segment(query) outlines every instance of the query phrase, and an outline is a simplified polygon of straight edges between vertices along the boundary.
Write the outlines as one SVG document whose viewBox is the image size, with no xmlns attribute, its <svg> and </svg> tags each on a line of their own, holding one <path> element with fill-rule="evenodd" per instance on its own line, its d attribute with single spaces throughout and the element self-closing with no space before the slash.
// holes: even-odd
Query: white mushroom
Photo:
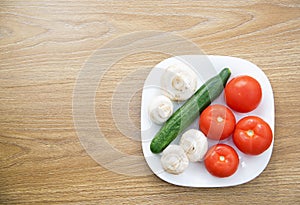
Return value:
<svg viewBox="0 0 300 205">
<path fill-rule="evenodd" d="M 169 173 L 174 174 L 179 174 L 183 172 L 188 167 L 189 163 L 188 157 L 186 155 L 183 149 L 178 145 L 170 145 L 162 152 L 161 162 L 163 169 Z"/>
<path fill-rule="evenodd" d="M 170 99 L 163 95 L 161 95 L 154 98 L 149 107 L 149 115 L 151 120 L 157 124 L 163 124 L 173 113 L 173 104 Z"/>
<path fill-rule="evenodd" d="M 192 162 L 201 161 L 206 153 L 208 149 L 208 143 L 207 139 L 204 134 L 200 131 L 195 129 L 190 129 L 183 134 L 180 141 L 180 146 L 182 147 L 190 161 Z"/>
<path fill-rule="evenodd" d="M 189 98 L 193 95 L 197 88 L 197 77 L 195 73 L 187 66 L 183 64 L 184 65 L 174 65 L 167 67 L 161 78 L 161 84 L 166 96 L 167 96 L 172 100 L 179 101 L 183 101 Z"/>
</svg>

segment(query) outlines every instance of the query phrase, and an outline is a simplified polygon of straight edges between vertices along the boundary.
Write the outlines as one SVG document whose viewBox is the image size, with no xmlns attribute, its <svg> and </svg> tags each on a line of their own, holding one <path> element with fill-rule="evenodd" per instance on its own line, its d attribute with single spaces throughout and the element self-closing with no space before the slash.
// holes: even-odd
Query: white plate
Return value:
<svg viewBox="0 0 300 205">
<path fill-rule="evenodd" d="M 161 154 L 153 154 L 150 149 L 150 142 L 161 127 L 152 123 L 148 115 L 148 107 L 149 103 L 153 97 L 161 94 L 160 85 L 160 77 L 164 70 L 168 65 L 182 63 L 189 64 L 198 76 L 198 87 L 200 87 L 205 81 L 214 76 L 224 68 L 227 67 L 231 69 L 231 75 L 229 80 L 239 75 L 248 75 L 253 77 L 258 80 L 262 87 L 263 95 L 261 103 L 254 111 L 245 114 L 234 112 L 237 121 L 245 116 L 251 115 L 255 115 L 259 116 L 269 124 L 274 134 L 274 101 L 272 88 L 268 79 L 261 69 L 249 61 L 237 58 L 224 56 L 212 56 L 190 55 L 188 56 L 180 56 L 169 58 L 156 65 L 149 74 L 145 82 L 142 95 L 141 116 L 141 133 L 143 154 L 151 170 L 161 179 L 172 184 L 191 187 L 219 187 L 232 186 L 248 182 L 258 176 L 264 170 L 268 163 L 272 153 L 274 137 L 270 148 L 260 155 L 256 156 L 245 155 L 238 150 L 232 141 L 231 137 L 220 142 L 231 145 L 239 154 L 240 162 L 238 169 L 234 175 L 226 178 L 218 178 L 209 174 L 204 166 L 203 162 L 190 163 L 188 169 L 181 174 L 177 175 L 170 174 L 164 171 L 160 163 Z M 225 104 L 223 93 L 211 104 Z M 198 129 L 198 117 L 193 124 L 187 129 L 194 128 Z M 178 144 L 181 134 L 171 143 Z M 209 147 L 219 142 L 214 141 L 209 141 Z M 174 103 L 176 110 L 183 104 Z"/>
</svg>

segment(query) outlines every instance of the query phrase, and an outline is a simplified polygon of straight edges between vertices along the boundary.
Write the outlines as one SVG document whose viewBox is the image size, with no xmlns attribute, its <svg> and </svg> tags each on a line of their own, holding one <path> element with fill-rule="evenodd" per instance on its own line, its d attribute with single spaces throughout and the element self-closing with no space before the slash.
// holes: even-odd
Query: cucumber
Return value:
<svg viewBox="0 0 300 205">
<path fill-rule="evenodd" d="M 206 107 L 210 105 L 212 101 L 218 97 L 222 92 L 231 74 L 230 68 L 224 68 L 219 74 L 210 79 L 206 82 L 196 91 L 192 97 L 191 97 L 168 119 L 155 136 L 151 142 L 150 148 L 153 153 L 160 153 L 185 129 L 193 122 Z"/>
</svg>

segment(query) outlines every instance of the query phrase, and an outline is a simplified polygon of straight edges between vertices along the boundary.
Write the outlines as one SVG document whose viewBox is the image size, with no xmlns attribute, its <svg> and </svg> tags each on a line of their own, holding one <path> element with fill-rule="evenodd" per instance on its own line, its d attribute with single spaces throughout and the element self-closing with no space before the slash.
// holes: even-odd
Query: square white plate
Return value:
<svg viewBox="0 0 300 205">
<path fill-rule="evenodd" d="M 164 171 L 160 163 L 161 154 L 153 154 L 150 149 L 150 142 L 161 127 L 151 122 L 148 113 L 148 107 L 151 100 L 156 96 L 162 94 L 160 87 L 160 78 L 165 68 L 170 65 L 175 64 L 188 64 L 195 72 L 198 76 L 198 88 L 208 79 L 216 75 L 225 67 L 230 68 L 231 74 L 229 81 L 234 77 L 241 75 L 248 75 L 253 77 L 258 80 L 262 88 L 262 100 L 258 107 L 253 111 L 248 113 L 240 113 L 234 112 L 237 121 L 245 116 L 252 115 L 259 116 L 269 124 L 274 134 L 274 101 L 272 88 L 268 79 L 261 69 L 254 64 L 248 61 L 234 57 L 222 56 L 189 55 L 187 56 L 178 56 L 166 59 L 155 66 L 149 74 L 145 82 L 142 95 L 141 116 L 141 135 L 143 154 L 151 170 L 161 179 L 172 184 L 191 187 L 221 187 L 232 186 L 248 182 L 258 176 L 264 170 L 268 163 L 272 153 L 274 138 L 270 147 L 263 154 L 256 156 L 252 156 L 241 153 L 234 144 L 231 138 L 219 142 L 223 143 L 228 144 L 236 150 L 240 159 L 240 163 L 238 169 L 234 175 L 226 178 L 218 178 L 209 174 L 204 166 L 203 162 L 190 163 L 188 169 L 181 174 L 177 175 L 170 174 Z M 226 105 L 223 92 L 212 104 L 221 104 Z M 198 117 L 188 129 L 193 128 L 198 129 Z M 174 102 L 174 108 L 178 109 L 183 103 Z M 182 132 L 172 143 L 177 145 L 181 136 Z M 218 142 L 209 140 L 209 147 Z"/>
</svg>

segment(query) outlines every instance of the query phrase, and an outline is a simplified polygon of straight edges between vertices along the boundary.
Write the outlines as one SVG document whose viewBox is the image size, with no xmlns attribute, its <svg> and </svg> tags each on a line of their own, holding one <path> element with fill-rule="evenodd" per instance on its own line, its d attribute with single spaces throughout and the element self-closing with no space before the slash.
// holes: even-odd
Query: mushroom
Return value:
<svg viewBox="0 0 300 205">
<path fill-rule="evenodd" d="M 160 125 L 164 123 L 173 113 L 173 104 L 170 99 L 163 95 L 161 95 L 154 98 L 149 107 L 149 115 L 151 120 L 155 123 Z"/>
<path fill-rule="evenodd" d="M 206 153 L 208 149 L 208 143 L 207 139 L 204 134 L 200 131 L 195 129 L 191 129 L 187 131 L 182 135 L 179 145 L 182 147 L 190 161 L 192 162 L 201 161 Z"/>
<path fill-rule="evenodd" d="M 171 100 L 178 101 L 183 101 L 189 98 L 193 95 L 197 88 L 197 77 L 195 73 L 187 66 L 183 64 L 184 65 L 172 65 L 166 68 L 166 69 L 162 76 L 161 81 L 162 89 L 164 90 L 164 94 L 170 98 Z"/>
<path fill-rule="evenodd" d="M 162 154 L 161 161 L 162 166 L 165 171 L 172 174 L 179 174 L 183 172 L 187 168 L 189 164 L 189 160 L 181 146 L 177 145 L 169 145 L 163 152 Z"/>
</svg>

